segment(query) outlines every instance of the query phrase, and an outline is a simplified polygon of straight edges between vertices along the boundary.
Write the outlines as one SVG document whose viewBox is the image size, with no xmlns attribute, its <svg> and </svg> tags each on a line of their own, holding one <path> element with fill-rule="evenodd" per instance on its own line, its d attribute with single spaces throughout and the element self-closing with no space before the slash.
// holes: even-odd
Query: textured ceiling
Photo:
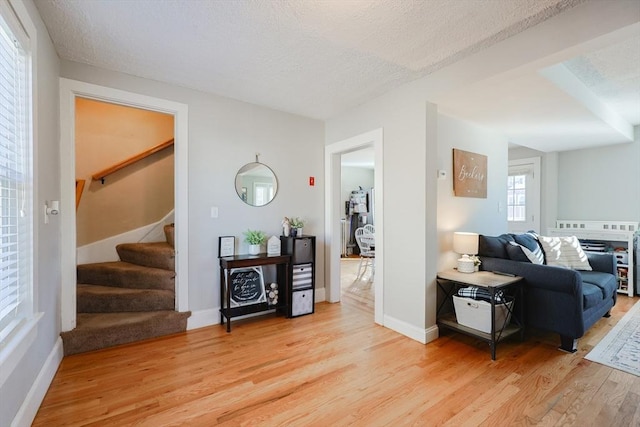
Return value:
<svg viewBox="0 0 640 427">
<path fill-rule="evenodd" d="M 512 56 L 518 58 L 554 42 L 551 38 L 572 40 L 565 51 L 549 51 L 549 57 L 530 57 L 528 62 L 512 69 L 497 67 L 494 76 L 454 85 L 428 101 L 437 103 L 440 111 L 506 135 L 512 143 L 544 151 L 559 151 L 632 141 L 633 127 L 640 124 L 640 0 L 294 0 L 34 0 L 61 58 L 207 92 L 313 118 L 328 119 L 406 83 L 427 76 L 449 76 L 449 72 L 470 58 L 485 58 L 481 66 L 499 64 Z M 595 39 L 574 39 L 580 28 L 592 28 Z M 491 56 L 493 46 L 509 46 L 502 56 Z"/>
<path fill-rule="evenodd" d="M 601 100 L 630 123 L 634 125 L 640 125 L 640 34 L 636 36 L 564 62 L 565 66 L 580 80 Z"/>
<path fill-rule="evenodd" d="M 221 1 L 153 0 L 34 0 L 38 8 L 61 58 L 209 92 L 310 117 L 324 119 L 369 100 L 404 83 L 419 78 L 541 22 L 581 2 L 577 0 L 410 0 L 385 1 L 363 0 L 253 0 Z"/>
</svg>

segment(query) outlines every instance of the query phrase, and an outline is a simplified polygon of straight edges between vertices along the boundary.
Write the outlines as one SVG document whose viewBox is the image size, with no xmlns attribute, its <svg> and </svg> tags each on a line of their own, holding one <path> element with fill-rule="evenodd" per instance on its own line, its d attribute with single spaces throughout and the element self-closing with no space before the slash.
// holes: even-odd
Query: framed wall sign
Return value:
<svg viewBox="0 0 640 427">
<path fill-rule="evenodd" d="M 228 292 L 230 292 L 230 301 L 231 307 L 235 307 L 267 302 L 263 275 L 261 267 L 249 267 L 243 268 L 230 269 L 230 282 L 228 285 Z"/>
<path fill-rule="evenodd" d="M 219 239 L 219 257 L 223 257 L 232 256 L 235 254 L 235 236 L 220 236 Z"/>
<path fill-rule="evenodd" d="M 453 149 L 453 186 L 455 196 L 464 197 L 487 198 L 487 156 L 479 154 L 456 149 Z"/>
</svg>

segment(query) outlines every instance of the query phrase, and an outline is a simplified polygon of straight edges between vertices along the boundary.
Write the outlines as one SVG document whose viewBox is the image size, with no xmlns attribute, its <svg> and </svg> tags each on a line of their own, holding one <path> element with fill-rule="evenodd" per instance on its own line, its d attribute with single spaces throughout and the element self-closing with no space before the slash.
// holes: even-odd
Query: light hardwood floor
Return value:
<svg viewBox="0 0 640 427">
<path fill-rule="evenodd" d="M 355 257 L 351 258 L 345 258 L 341 259 L 341 278 L 342 302 L 359 309 L 368 314 L 373 320 L 374 312 L 374 297 L 375 293 L 370 268 L 365 271 L 361 279 L 357 279 L 358 266 L 360 262 L 360 258 Z"/>
<path fill-rule="evenodd" d="M 373 323 L 372 316 L 355 304 L 318 304 L 314 315 L 288 319 L 272 315 L 234 322 L 231 334 L 219 325 L 153 340 L 64 358 L 34 422 L 33 426 L 210 426 L 214 425 L 305 426 L 431 426 L 436 425 L 467 426 L 636 426 L 640 425 L 640 378 L 585 360 L 584 356 L 639 298 L 621 297 L 610 318 L 599 321 L 579 343 L 579 351 L 573 355 L 558 351 L 556 335 L 528 332 L 526 341 L 510 340 L 498 346 L 496 361 L 491 361 L 488 346 L 463 335 L 449 333 L 426 346 Z"/>
</svg>

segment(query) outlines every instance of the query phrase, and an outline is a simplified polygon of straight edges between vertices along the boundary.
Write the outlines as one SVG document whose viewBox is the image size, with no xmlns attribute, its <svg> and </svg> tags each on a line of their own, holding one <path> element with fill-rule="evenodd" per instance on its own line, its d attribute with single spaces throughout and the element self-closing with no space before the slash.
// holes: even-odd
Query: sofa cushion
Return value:
<svg viewBox="0 0 640 427">
<path fill-rule="evenodd" d="M 600 290 L 602 299 L 606 299 L 611 298 L 617 289 L 617 282 L 615 276 L 609 273 L 596 271 L 578 271 L 582 278 L 583 284 L 589 284 L 595 286 Z"/>
<path fill-rule="evenodd" d="M 507 233 L 496 237 L 481 235 L 479 237 L 479 254 L 480 256 L 509 259 L 505 246 L 510 241 L 514 241 L 513 237 Z"/>
<path fill-rule="evenodd" d="M 545 261 L 547 265 L 579 270 L 592 270 L 587 257 L 580 245 L 580 243 L 576 236 L 564 237 L 551 237 L 539 236 L 538 240 L 541 245 L 545 255 Z"/>
<path fill-rule="evenodd" d="M 595 285 L 588 283 L 584 283 L 582 288 L 583 292 L 583 298 L 584 310 L 589 308 L 594 307 L 601 303 L 603 299 L 602 296 L 602 292 L 600 288 Z"/>
</svg>

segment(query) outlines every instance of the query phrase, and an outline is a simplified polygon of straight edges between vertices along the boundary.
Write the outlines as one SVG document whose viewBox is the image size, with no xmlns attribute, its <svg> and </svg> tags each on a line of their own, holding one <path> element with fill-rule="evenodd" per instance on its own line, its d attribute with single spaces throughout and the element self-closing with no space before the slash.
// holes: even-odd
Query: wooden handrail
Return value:
<svg viewBox="0 0 640 427">
<path fill-rule="evenodd" d="M 104 178 L 109 175 L 121 169 L 147 157 L 155 153 L 171 146 L 174 144 L 174 138 L 169 140 L 122 161 L 111 166 L 92 175 L 92 179 L 96 181 L 101 180 L 104 184 Z"/>
<path fill-rule="evenodd" d="M 77 211 L 82 195 L 86 180 L 76 180 L 76 209 Z"/>
</svg>

